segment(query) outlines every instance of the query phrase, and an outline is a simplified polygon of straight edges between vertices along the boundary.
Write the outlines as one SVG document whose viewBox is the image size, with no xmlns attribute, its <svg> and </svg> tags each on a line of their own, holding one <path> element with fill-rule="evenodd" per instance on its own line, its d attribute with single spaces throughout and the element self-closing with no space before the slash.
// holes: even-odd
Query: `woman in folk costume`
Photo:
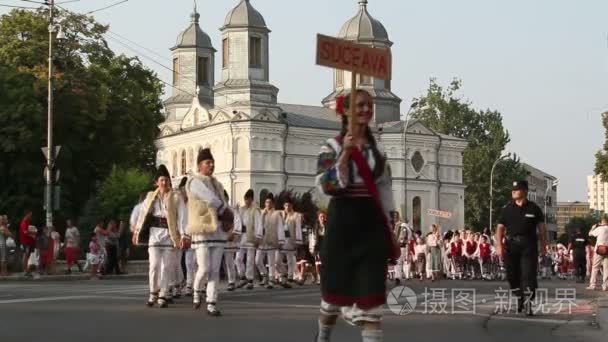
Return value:
<svg viewBox="0 0 608 342">
<path fill-rule="evenodd" d="M 329 341 L 331 332 L 340 313 L 348 323 L 361 326 L 363 342 L 381 341 L 383 335 L 381 321 L 382 306 L 386 303 L 386 284 L 387 260 L 399 258 L 398 248 L 390 227 L 389 212 L 394 209 L 389 168 L 386 158 L 376 141 L 368 124 L 372 120 L 374 104 L 371 95 L 363 90 L 356 90 L 354 107 L 354 119 L 342 114 L 343 127 L 339 136 L 329 140 L 321 149 L 318 162 L 317 184 L 323 192 L 331 197 L 328 210 L 328 225 L 321 252 L 321 288 L 322 294 L 321 313 L 316 341 L 320 342 Z M 349 108 L 350 102 L 348 97 L 342 99 L 345 109 Z M 354 120 L 353 125 L 347 129 L 348 120 Z M 338 104 L 337 112 L 341 112 Z"/>
<path fill-rule="evenodd" d="M 294 201 L 288 193 L 282 208 L 285 210 L 279 212 L 282 219 L 285 240 L 284 244 L 280 247 L 279 254 L 279 258 L 276 259 L 279 264 L 284 256 L 287 262 L 287 270 L 282 270 L 280 277 L 280 283 L 283 287 L 288 288 L 292 286 L 288 283 L 293 283 L 296 270 L 296 254 L 298 246 L 303 245 L 302 222 L 302 215 L 294 210 Z"/>
<path fill-rule="evenodd" d="M 192 236 L 192 247 L 195 251 L 197 264 L 198 267 L 194 282 L 193 309 L 198 310 L 202 304 L 203 296 L 203 280 L 207 279 L 206 293 L 207 313 L 211 316 L 217 317 L 222 315 L 216 306 L 218 299 L 218 287 L 220 279 L 220 269 L 227 238 L 227 233 L 232 227 L 234 219 L 232 212 L 224 195 L 224 189 L 221 183 L 213 176 L 214 168 L 214 159 L 210 150 L 206 148 L 199 151 L 197 158 L 198 172 L 187 181 L 186 188 L 188 199 L 188 220 L 187 233 Z"/>
<path fill-rule="evenodd" d="M 427 236 L 426 243 L 429 250 L 431 267 L 430 266 L 431 274 L 431 280 L 434 281 L 438 278 L 442 268 L 442 256 L 441 252 L 442 248 L 442 235 L 438 226 L 434 224 L 431 227 L 431 233 Z"/>
<path fill-rule="evenodd" d="M 309 239 L 309 246 L 311 254 L 315 257 L 315 266 L 317 278 L 316 280 L 316 284 L 319 285 L 321 284 L 321 274 L 320 276 L 322 262 L 319 255 L 323 242 L 326 233 L 327 217 L 327 213 L 319 209 L 317 221 L 315 227 L 311 231 Z"/>
<path fill-rule="evenodd" d="M 143 202 L 133 238 L 134 245 L 148 245 L 149 261 L 149 274 L 150 294 L 147 305 L 152 306 L 156 303 L 162 308 L 168 307 L 167 299 L 170 295 L 169 290 L 170 282 L 175 270 L 175 249 L 189 244 L 189 238 L 185 233 L 187 219 L 186 206 L 180 194 L 171 189 L 169 172 L 164 165 L 160 165 L 155 178 L 157 188 L 154 192 L 149 192 Z"/>
<path fill-rule="evenodd" d="M 234 227 L 239 227 L 242 225 L 241 220 L 239 215 L 234 215 L 234 221 L 233 228 L 227 232 L 227 242 L 224 248 L 224 269 L 226 276 L 228 280 L 227 291 L 234 291 L 236 287 L 236 283 L 237 271 L 235 263 L 235 256 L 239 248 L 239 243 L 234 232 Z M 229 199 L 228 194 L 224 189 L 224 195 L 228 203 Z M 237 210 L 231 207 L 232 212 L 237 212 Z"/>
<path fill-rule="evenodd" d="M 279 212 L 275 210 L 274 198 L 273 194 L 269 194 L 264 203 L 264 208 L 261 214 L 262 225 L 263 229 L 262 234 L 262 241 L 257 250 L 255 261 L 259 272 L 262 277 L 262 282 L 261 286 L 271 289 L 276 285 L 275 281 L 276 277 L 276 253 L 280 245 L 284 244 L 285 240 L 282 219 Z M 267 258 L 268 266 L 268 270 L 263 262 Z"/>
<path fill-rule="evenodd" d="M 244 195 L 245 206 L 238 209 L 238 214 L 242 224 L 234 229 L 234 233 L 240 240 L 240 247 L 236 255 L 236 268 L 241 282 L 236 287 L 241 288 L 246 285 L 248 290 L 252 290 L 254 286 L 253 282 L 255 274 L 255 257 L 257 246 L 262 237 L 262 227 L 261 212 L 254 203 L 254 191 L 250 188 Z"/>
</svg>

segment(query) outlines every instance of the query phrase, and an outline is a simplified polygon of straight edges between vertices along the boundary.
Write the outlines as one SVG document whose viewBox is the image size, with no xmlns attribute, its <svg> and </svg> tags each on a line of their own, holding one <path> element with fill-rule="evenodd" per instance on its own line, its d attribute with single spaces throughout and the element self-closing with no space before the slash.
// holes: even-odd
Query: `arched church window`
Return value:
<svg viewBox="0 0 608 342">
<path fill-rule="evenodd" d="M 229 64 L 229 55 L 230 51 L 229 46 L 229 40 L 230 39 L 226 38 L 222 40 L 223 48 L 222 50 L 223 54 L 223 68 L 228 68 Z"/>
<path fill-rule="evenodd" d="M 422 214 L 421 201 L 420 197 L 415 197 L 412 202 L 413 208 L 413 219 L 412 221 L 415 232 L 417 230 L 421 230 L 421 220 Z"/>
<path fill-rule="evenodd" d="M 250 67 L 254 67 L 258 68 L 262 66 L 262 40 L 261 38 L 252 36 L 251 38 L 250 36 L 249 55 L 249 61 Z"/>
<path fill-rule="evenodd" d="M 177 160 L 177 156 L 176 152 L 173 152 L 172 157 L 172 175 L 176 175 L 177 173 L 177 169 L 178 165 Z"/>
<path fill-rule="evenodd" d="M 186 151 L 184 150 L 182 150 L 181 157 L 181 175 L 185 175 L 187 170 L 187 158 Z"/>
<path fill-rule="evenodd" d="M 178 85 L 179 73 L 179 62 L 178 58 L 174 58 L 173 61 L 173 85 L 176 86 Z"/>
<path fill-rule="evenodd" d="M 201 85 L 208 85 L 209 67 L 209 58 L 207 57 L 199 57 L 198 60 L 198 84 Z"/>
</svg>

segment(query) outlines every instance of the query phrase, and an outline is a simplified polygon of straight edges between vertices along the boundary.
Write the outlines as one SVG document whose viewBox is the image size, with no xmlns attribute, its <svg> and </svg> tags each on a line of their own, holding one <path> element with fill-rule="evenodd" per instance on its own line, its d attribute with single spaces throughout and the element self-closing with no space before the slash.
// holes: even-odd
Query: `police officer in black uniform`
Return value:
<svg viewBox="0 0 608 342">
<path fill-rule="evenodd" d="M 569 244 L 568 249 L 573 251 L 573 257 L 575 265 L 577 283 L 585 283 L 586 273 L 586 248 L 588 244 L 588 239 L 579 227 L 576 232 L 572 237 Z"/>
<path fill-rule="evenodd" d="M 518 298 L 518 312 L 524 312 L 529 316 L 533 316 L 532 304 L 537 286 L 537 276 L 539 245 L 540 241 L 540 253 L 544 256 L 546 249 L 546 232 L 543 213 L 537 204 L 528 200 L 528 181 L 515 181 L 512 188 L 512 201 L 503 208 L 497 225 L 496 238 L 497 254 L 504 259 L 507 272 L 507 278 L 511 289 Z"/>
</svg>

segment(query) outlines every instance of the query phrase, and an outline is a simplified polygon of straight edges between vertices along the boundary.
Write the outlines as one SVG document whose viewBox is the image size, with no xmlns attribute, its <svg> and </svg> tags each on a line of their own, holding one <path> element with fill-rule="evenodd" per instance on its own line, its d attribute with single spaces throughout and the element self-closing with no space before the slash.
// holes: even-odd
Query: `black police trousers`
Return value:
<svg viewBox="0 0 608 342">
<path fill-rule="evenodd" d="M 538 286 L 537 278 L 538 260 L 538 249 L 536 240 L 523 236 L 516 236 L 507 238 L 506 245 L 506 251 L 504 260 L 506 269 L 507 277 L 510 287 L 514 295 L 522 299 L 527 298 L 534 300 L 536 290 Z"/>
</svg>

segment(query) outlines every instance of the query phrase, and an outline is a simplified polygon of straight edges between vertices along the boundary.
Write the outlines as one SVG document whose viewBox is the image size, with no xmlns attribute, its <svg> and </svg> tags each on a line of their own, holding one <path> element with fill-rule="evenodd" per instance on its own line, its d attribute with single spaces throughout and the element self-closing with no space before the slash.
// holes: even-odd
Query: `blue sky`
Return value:
<svg viewBox="0 0 608 342">
<path fill-rule="evenodd" d="M 599 114 L 608 109 L 608 25 L 604 19 L 608 9 L 608 1 L 536 0 L 532 1 L 442 0 L 409 1 L 397 0 L 369 0 L 369 12 L 384 24 L 394 42 L 393 91 L 404 100 L 402 109 L 406 110 L 412 98 L 423 94 L 432 76 L 446 86 L 454 76 L 463 80 L 462 96 L 472 101 L 475 107 L 495 109 L 503 114 L 505 125 L 513 138 L 508 150 L 516 153 L 526 162 L 559 178 L 559 201 L 586 200 L 586 176 L 593 172 L 595 152 L 603 146 L 604 133 Z M 314 65 L 315 39 L 317 33 L 335 35 L 343 23 L 357 13 L 357 0 L 251 0 L 252 4 L 262 13 L 271 31 L 271 81 L 280 89 L 279 102 L 317 104 L 331 91 L 331 70 Z M 95 14 L 98 21 L 111 25 L 111 30 L 159 54 L 157 61 L 168 66 L 170 53 L 168 49 L 174 45 L 177 34 L 188 25 L 193 5 L 192 0 L 129 0 L 129 2 Z M 198 0 L 202 28 L 211 36 L 216 49 L 220 50 L 220 31 L 226 14 L 239 0 Z M 64 7 L 83 12 L 110 5 L 114 0 L 82 0 Z M 169 81 L 171 73 L 141 55 L 142 61 L 158 72 L 162 80 Z M 110 40 L 110 45 L 118 51 L 131 55 L 135 54 Z M 2 4 L 30 5 L 16 0 L 0 0 Z M 145 55 L 153 56 L 150 52 L 134 47 Z M 8 8 L 0 8 L 0 13 L 6 13 Z"/>
</svg>

